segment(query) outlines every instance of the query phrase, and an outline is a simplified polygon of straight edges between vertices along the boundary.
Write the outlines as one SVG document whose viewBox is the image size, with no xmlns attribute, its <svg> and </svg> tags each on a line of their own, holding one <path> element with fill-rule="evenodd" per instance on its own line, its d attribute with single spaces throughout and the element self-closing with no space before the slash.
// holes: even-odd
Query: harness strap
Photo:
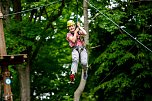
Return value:
<svg viewBox="0 0 152 101">
<path fill-rule="evenodd" d="M 83 46 L 74 46 L 73 49 L 77 50 L 79 54 L 86 48 Z"/>
</svg>

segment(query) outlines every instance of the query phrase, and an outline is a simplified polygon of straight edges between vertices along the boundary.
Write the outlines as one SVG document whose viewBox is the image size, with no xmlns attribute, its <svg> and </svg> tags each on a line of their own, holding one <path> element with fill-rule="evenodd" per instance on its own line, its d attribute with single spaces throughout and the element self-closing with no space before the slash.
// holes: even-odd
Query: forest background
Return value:
<svg viewBox="0 0 152 101">
<path fill-rule="evenodd" d="M 152 49 L 152 0 L 89 0 L 88 4 L 89 40 L 89 44 L 88 48 L 89 52 L 89 62 L 88 77 L 85 89 L 81 97 L 81 101 L 134 101 L 138 100 L 147 101 L 152 101 L 152 82 L 151 84 L 152 76 L 152 52 L 148 50 L 136 41 L 136 39 L 138 40 L 150 49 Z M 68 85 L 71 61 L 71 50 L 66 39 L 66 33 L 68 32 L 66 22 L 70 19 L 76 20 L 77 12 L 77 6 L 78 8 L 78 16 L 81 23 L 83 26 L 83 0 L 78 0 L 78 7 L 76 0 L 1 0 L 2 6 L 2 10 L 4 17 L 3 21 L 7 50 L 7 54 L 19 54 L 24 53 L 28 55 L 28 58 L 26 63 L 14 66 L 9 66 L 9 70 L 11 71 L 12 79 L 11 88 L 12 86 L 13 97 L 14 101 L 37 101 L 73 101 L 73 94 L 80 82 L 81 70 L 81 66 L 79 66 L 78 73 L 76 76 L 76 83 L 73 85 Z M 123 29 L 135 37 L 135 39 L 126 34 L 122 29 Z M 0 93 L 1 99 L 2 101 L 2 93 Z M 118 26 L 114 25 L 118 23 Z"/>
</svg>

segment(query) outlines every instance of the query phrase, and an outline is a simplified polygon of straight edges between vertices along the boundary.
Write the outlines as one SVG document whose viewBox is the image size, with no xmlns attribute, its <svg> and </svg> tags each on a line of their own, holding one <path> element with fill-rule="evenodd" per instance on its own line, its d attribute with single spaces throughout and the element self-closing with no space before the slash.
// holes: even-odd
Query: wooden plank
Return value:
<svg viewBox="0 0 152 101">
<path fill-rule="evenodd" d="M 0 58 L 0 65 L 13 65 L 20 64 L 26 61 L 27 59 L 27 54 L 17 54 L 15 55 L 1 55 Z"/>
</svg>

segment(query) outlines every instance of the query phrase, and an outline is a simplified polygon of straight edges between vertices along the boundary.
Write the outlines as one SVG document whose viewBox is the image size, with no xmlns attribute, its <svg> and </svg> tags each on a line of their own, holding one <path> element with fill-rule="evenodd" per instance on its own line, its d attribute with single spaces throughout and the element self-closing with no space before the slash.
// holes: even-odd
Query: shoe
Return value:
<svg viewBox="0 0 152 101">
<path fill-rule="evenodd" d="M 86 80 L 88 76 L 87 71 L 88 70 L 85 70 L 83 75 L 83 79 Z"/>
<path fill-rule="evenodd" d="M 70 82 L 73 83 L 74 83 L 75 77 L 75 75 L 74 74 L 70 74 Z"/>
</svg>

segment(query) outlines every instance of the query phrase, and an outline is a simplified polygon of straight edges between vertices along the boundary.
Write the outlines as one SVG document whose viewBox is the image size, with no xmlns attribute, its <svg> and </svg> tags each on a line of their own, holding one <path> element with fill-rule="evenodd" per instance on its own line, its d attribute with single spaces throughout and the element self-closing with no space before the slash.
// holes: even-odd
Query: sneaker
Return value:
<svg viewBox="0 0 152 101">
<path fill-rule="evenodd" d="M 75 75 L 74 74 L 70 74 L 70 82 L 73 83 L 74 83 L 75 77 Z"/>
<path fill-rule="evenodd" d="M 87 71 L 88 70 L 85 70 L 83 75 L 83 79 L 86 80 L 88 76 Z"/>
</svg>

